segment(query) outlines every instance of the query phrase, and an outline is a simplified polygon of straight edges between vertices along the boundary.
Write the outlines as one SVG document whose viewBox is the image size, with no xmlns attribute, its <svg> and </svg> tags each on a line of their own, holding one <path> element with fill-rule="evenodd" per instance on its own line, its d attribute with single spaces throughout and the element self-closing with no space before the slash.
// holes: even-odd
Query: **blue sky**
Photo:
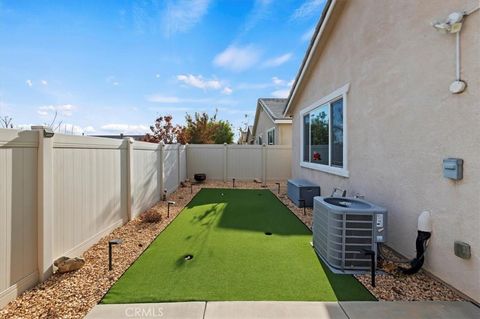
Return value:
<svg viewBox="0 0 480 319">
<path fill-rule="evenodd" d="M 172 114 L 176 123 L 183 123 L 185 114 L 206 111 L 211 114 L 218 108 L 218 118 L 231 121 L 236 131 L 244 121 L 244 114 L 248 114 L 252 124 L 257 97 L 285 97 L 298 70 L 313 31 L 324 5 L 325 0 L 200 0 L 82 1 L 0 0 L 0 116 L 12 116 L 17 126 L 50 123 L 56 110 L 58 116 L 57 123 L 63 122 L 62 128 L 77 134 L 137 134 L 145 132 L 157 115 Z"/>
</svg>

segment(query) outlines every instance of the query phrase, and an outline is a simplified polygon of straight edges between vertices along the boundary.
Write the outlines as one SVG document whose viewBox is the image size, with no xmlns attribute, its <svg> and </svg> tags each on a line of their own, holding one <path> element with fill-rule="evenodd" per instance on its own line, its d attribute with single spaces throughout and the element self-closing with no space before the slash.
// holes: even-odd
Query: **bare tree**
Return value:
<svg viewBox="0 0 480 319">
<path fill-rule="evenodd" d="M 13 118 L 9 116 L 2 116 L 4 117 L 0 117 L 0 126 L 3 128 L 13 128 Z"/>
<path fill-rule="evenodd" d="M 51 124 L 45 123 L 43 124 L 48 127 L 53 131 L 56 132 L 60 132 L 61 126 L 63 121 L 59 121 L 57 124 L 58 111 L 56 109 L 55 112 L 53 116 L 53 118 L 50 123 Z"/>
</svg>

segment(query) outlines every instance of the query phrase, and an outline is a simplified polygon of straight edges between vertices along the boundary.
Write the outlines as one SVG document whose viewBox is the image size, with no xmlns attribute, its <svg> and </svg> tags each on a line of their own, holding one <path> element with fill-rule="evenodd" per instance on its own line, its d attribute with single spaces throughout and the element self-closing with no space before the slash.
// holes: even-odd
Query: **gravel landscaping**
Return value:
<svg viewBox="0 0 480 319">
<path fill-rule="evenodd" d="M 71 273 L 55 274 L 46 281 L 25 292 L 6 306 L 0 313 L 0 318 L 82 318 L 91 308 L 97 304 L 113 284 L 139 256 L 155 238 L 177 215 L 191 199 L 201 187 L 232 187 L 231 181 L 226 183 L 220 182 L 207 182 L 203 184 L 193 186 L 193 195 L 189 184 L 184 187 L 180 187 L 176 192 L 169 196 L 169 200 L 175 201 L 176 205 L 171 207 L 169 219 L 167 216 L 166 202 L 161 202 L 151 209 L 158 211 L 163 217 L 159 223 L 146 223 L 137 218 L 116 229 L 110 234 L 102 239 L 83 254 L 86 262 L 84 267 L 77 271 Z M 370 287 L 370 275 L 360 275 L 355 277 L 379 300 L 399 301 L 414 300 L 443 300 L 448 301 L 464 299 L 452 289 L 423 270 L 414 275 L 406 276 L 398 273 L 390 263 L 384 263 L 382 267 L 386 274 L 377 276 L 377 284 L 376 288 Z M 281 191 L 278 197 L 290 210 L 310 228 L 312 223 L 312 209 L 307 208 L 305 216 L 303 209 L 295 207 L 286 196 L 286 186 L 283 181 Z M 108 241 L 115 238 L 121 238 L 123 243 L 114 247 L 113 271 L 108 271 Z M 252 182 L 244 182 L 236 181 L 236 188 L 262 188 L 261 184 Z M 271 181 L 268 187 L 277 195 L 277 186 Z M 394 252 L 390 250 L 386 253 L 395 257 Z"/>
</svg>

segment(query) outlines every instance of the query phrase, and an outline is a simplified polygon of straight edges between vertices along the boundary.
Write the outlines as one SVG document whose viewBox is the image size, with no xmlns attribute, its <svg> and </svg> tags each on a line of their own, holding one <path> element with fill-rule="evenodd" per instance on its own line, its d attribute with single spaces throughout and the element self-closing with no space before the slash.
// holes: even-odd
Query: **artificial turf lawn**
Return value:
<svg viewBox="0 0 480 319">
<path fill-rule="evenodd" d="M 138 259 L 113 286 L 103 299 L 102 304 L 204 300 L 209 301 L 255 301 L 259 300 L 282 301 L 301 301 L 376 300 L 353 276 L 333 274 L 319 260 L 310 244 L 312 239 L 310 230 L 268 190 L 202 189 L 176 218 L 153 242 Z M 183 258 L 189 253 L 194 259 L 187 261 Z M 272 232 L 268 237 L 264 232 Z"/>
</svg>

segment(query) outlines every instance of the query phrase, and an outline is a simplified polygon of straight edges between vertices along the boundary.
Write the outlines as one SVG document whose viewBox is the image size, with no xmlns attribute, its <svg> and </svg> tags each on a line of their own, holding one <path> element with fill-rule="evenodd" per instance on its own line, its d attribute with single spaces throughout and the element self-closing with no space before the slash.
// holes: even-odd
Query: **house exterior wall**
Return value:
<svg viewBox="0 0 480 319">
<path fill-rule="evenodd" d="M 257 125 L 255 133 L 255 137 L 254 144 L 258 144 L 258 139 L 259 135 L 262 139 L 262 142 L 266 144 L 267 144 L 267 131 L 275 126 L 274 122 L 271 119 L 266 113 L 263 108 L 260 108 Z"/>
<path fill-rule="evenodd" d="M 292 143 L 292 124 L 277 124 L 277 125 L 275 133 L 275 138 L 276 144 L 285 145 L 291 145 Z"/>
<path fill-rule="evenodd" d="M 258 137 L 261 136 L 263 143 L 268 144 L 267 133 L 270 129 L 275 128 L 275 145 L 291 145 L 292 141 L 292 131 L 291 124 L 275 124 L 262 108 L 261 108 L 259 113 L 254 142 L 254 144 L 258 144 Z"/>
<path fill-rule="evenodd" d="M 361 1 L 339 1 L 335 7 L 331 20 L 317 51 L 293 100 L 289 112 L 293 117 L 292 174 L 293 178 L 304 178 L 318 182 L 321 186 L 322 195 L 329 195 L 335 187 L 345 188 L 351 196 L 360 192 L 366 199 L 388 208 L 388 244 L 409 258 L 414 256 L 418 217 L 421 211 L 428 210 L 432 213 L 433 232 L 426 256 L 425 268 L 449 284 L 480 302 L 480 57 L 480 10 L 467 17 L 461 32 L 461 65 L 462 77 L 468 84 L 466 91 L 456 95 L 449 92 L 449 85 L 455 78 L 455 35 L 438 33 L 430 24 L 434 21 L 447 17 L 450 12 L 473 9 L 480 4 L 476 0 L 428 1 L 385 1 L 365 0 Z M 301 110 L 348 83 L 350 88 L 347 94 L 348 160 L 349 178 L 301 167 Z M 442 177 L 442 160 L 448 157 L 464 158 L 464 179 L 456 182 Z M 453 248 L 455 239 L 471 244 L 471 258 L 467 260 L 455 256 Z"/>
</svg>

